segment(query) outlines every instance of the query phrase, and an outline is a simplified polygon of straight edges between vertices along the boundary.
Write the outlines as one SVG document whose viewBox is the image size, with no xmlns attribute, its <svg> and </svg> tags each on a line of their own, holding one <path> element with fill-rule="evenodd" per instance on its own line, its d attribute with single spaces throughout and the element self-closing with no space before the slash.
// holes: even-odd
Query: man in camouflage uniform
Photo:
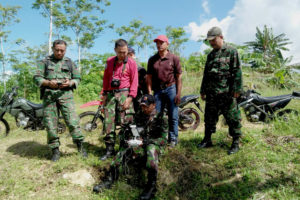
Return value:
<svg viewBox="0 0 300 200">
<path fill-rule="evenodd" d="M 205 137 L 198 146 L 198 148 L 204 148 L 212 146 L 211 136 L 216 130 L 216 124 L 218 121 L 219 114 L 223 114 L 229 127 L 229 133 L 232 137 L 233 141 L 228 153 L 229 154 L 236 153 L 239 149 L 239 138 L 241 135 L 241 115 L 237 105 L 236 98 L 239 97 L 242 90 L 242 73 L 237 50 L 224 43 L 221 29 L 217 27 L 213 27 L 208 31 L 206 40 L 209 42 L 213 49 L 208 55 L 205 68 L 200 92 L 202 100 L 206 100 L 205 115 Z"/>
<path fill-rule="evenodd" d="M 116 56 L 111 57 L 107 59 L 106 67 L 104 72 L 103 83 L 103 94 L 104 116 L 105 114 L 104 123 L 104 128 L 103 130 L 106 136 L 104 137 L 106 148 L 106 153 L 99 160 L 106 160 L 114 155 L 114 147 L 116 139 L 116 134 L 115 132 L 117 123 L 121 123 L 120 124 L 122 128 L 124 124 L 128 124 L 132 122 L 134 117 L 133 100 L 137 95 L 138 79 L 138 75 L 136 62 L 132 59 L 127 56 L 128 50 L 128 45 L 126 40 L 120 39 L 115 42 L 115 48 Z M 122 129 L 119 134 L 122 135 Z"/>
<path fill-rule="evenodd" d="M 80 74 L 77 68 L 70 58 L 64 57 L 67 45 L 65 41 L 61 40 L 55 40 L 52 47 L 53 53 L 52 55 L 47 57 L 37 65 L 36 72 L 34 76 L 34 81 L 41 89 L 41 98 L 43 99 L 44 113 L 44 117 L 43 121 L 47 131 L 47 141 L 49 146 L 52 150 L 52 156 L 51 161 L 58 161 L 60 157 L 59 145 L 60 147 L 59 137 L 57 133 L 58 127 L 58 113 L 60 110 L 72 136 L 73 142 L 77 145 L 79 153 L 80 151 L 84 157 L 87 157 L 87 153 L 83 146 L 84 137 L 80 129 L 79 122 L 79 118 L 76 113 L 73 96 L 73 89 L 77 87 L 80 81 Z"/>
<path fill-rule="evenodd" d="M 142 97 L 141 102 L 141 113 L 138 113 L 136 117 L 136 122 L 138 127 L 143 127 L 144 129 L 140 136 L 141 136 L 143 143 L 142 145 L 133 147 L 128 144 L 126 147 L 119 151 L 114 160 L 112 161 L 109 174 L 107 175 L 106 180 L 99 184 L 94 187 L 94 192 L 100 192 L 106 188 L 110 188 L 114 181 L 116 181 L 118 177 L 119 171 L 121 171 L 122 167 L 126 166 L 128 159 L 138 159 L 142 162 L 147 162 L 142 165 L 145 165 L 148 172 L 147 178 L 148 180 L 143 192 L 140 196 L 140 199 L 151 199 L 155 195 L 156 189 L 157 172 L 158 172 L 159 155 L 163 152 L 164 147 L 167 143 L 168 127 L 168 121 L 167 117 L 162 114 L 164 113 L 157 113 L 155 106 L 155 98 L 151 95 L 147 94 Z M 146 157 L 146 159 L 141 159 Z"/>
</svg>

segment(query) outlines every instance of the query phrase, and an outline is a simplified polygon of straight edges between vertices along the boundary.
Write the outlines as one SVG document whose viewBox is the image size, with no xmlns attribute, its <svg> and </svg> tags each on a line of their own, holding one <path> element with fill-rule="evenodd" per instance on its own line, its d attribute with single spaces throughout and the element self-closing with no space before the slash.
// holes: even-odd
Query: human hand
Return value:
<svg viewBox="0 0 300 200">
<path fill-rule="evenodd" d="M 130 96 L 128 97 L 127 97 L 123 105 L 122 104 L 122 109 L 125 110 L 129 108 L 132 101 L 132 97 Z"/>
<path fill-rule="evenodd" d="M 179 94 L 178 93 L 175 97 L 175 104 L 178 105 L 180 104 L 181 100 L 181 98 Z"/>
<path fill-rule="evenodd" d="M 62 82 L 59 86 L 60 89 L 71 87 L 71 84 L 74 84 L 74 82 L 72 82 L 68 79 L 64 79 L 66 80 Z"/>
</svg>

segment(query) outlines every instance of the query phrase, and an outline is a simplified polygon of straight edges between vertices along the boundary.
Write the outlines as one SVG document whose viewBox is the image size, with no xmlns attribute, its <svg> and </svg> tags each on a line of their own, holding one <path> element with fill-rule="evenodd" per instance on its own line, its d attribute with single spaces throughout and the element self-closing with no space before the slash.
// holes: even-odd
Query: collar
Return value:
<svg viewBox="0 0 300 200">
<path fill-rule="evenodd" d="M 168 52 L 164 58 L 162 58 L 160 57 L 159 52 L 157 52 L 157 56 L 161 59 L 170 59 L 171 55 L 170 51 L 168 50 L 167 49 Z"/>
</svg>

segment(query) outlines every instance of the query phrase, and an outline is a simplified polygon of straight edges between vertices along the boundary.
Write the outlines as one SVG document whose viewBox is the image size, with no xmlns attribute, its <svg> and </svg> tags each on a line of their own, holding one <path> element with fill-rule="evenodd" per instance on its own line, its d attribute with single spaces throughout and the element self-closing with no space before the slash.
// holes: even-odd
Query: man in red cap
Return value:
<svg viewBox="0 0 300 200">
<path fill-rule="evenodd" d="M 154 55 L 148 60 L 147 77 L 147 81 L 148 93 L 151 94 L 153 89 L 156 103 L 156 110 L 161 113 L 166 105 L 168 111 L 169 129 L 169 133 L 168 137 L 170 145 L 174 148 L 178 142 L 178 106 L 177 106 L 180 102 L 182 83 L 182 72 L 179 57 L 169 52 L 168 47 L 169 43 L 168 38 L 164 35 L 159 35 L 154 41 L 156 44 L 158 52 Z"/>
</svg>

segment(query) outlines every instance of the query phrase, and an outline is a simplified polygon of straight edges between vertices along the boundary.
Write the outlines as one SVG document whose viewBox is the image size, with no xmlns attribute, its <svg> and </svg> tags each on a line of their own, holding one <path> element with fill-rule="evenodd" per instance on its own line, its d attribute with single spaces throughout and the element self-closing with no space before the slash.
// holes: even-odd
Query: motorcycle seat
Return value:
<svg viewBox="0 0 300 200">
<path fill-rule="evenodd" d="M 43 108 L 43 104 L 36 104 L 27 100 L 27 104 L 33 108 L 34 109 L 39 109 Z"/>
<path fill-rule="evenodd" d="M 292 95 L 296 97 L 300 97 L 300 92 L 293 91 Z"/>
<path fill-rule="evenodd" d="M 181 104 L 180 102 L 179 107 L 183 107 L 188 103 L 199 98 L 201 96 L 199 95 L 185 95 L 187 96 L 183 96 L 181 99 Z"/>
<path fill-rule="evenodd" d="M 258 95 L 253 97 L 254 98 L 253 102 L 254 100 L 254 103 L 259 104 L 267 104 L 275 102 L 280 100 L 287 99 L 291 99 L 291 95 L 290 94 L 288 95 L 273 96 L 269 97 L 263 97 Z"/>
</svg>

